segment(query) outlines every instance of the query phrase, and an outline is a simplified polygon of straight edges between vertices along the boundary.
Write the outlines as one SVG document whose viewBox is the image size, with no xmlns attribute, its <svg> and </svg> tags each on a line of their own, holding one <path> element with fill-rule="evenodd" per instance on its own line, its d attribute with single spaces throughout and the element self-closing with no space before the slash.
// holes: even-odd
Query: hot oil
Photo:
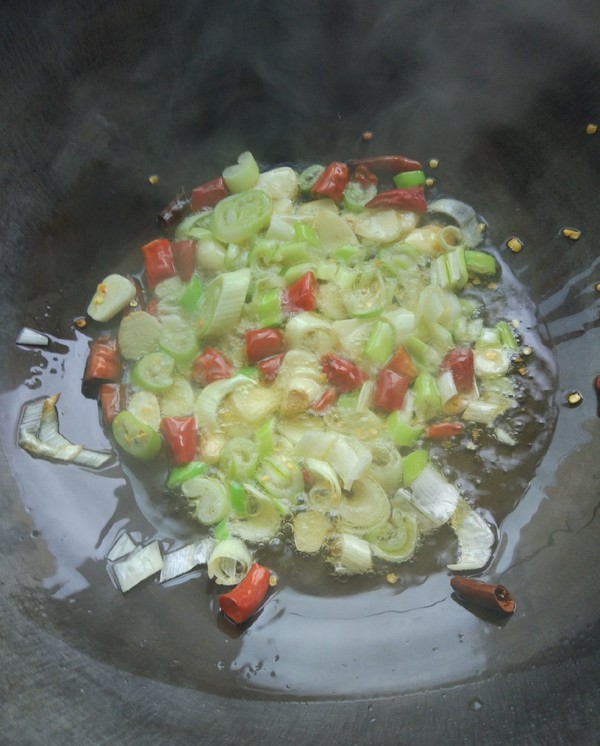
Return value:
<svg viewBox="0 0 600 746">
<path fill-rule="evenodd" d="M 456 560 L 456 540 L 447 526 L 424 538 L 414 560 L 370 575 L 341 579 L 332 577 L 330 568 L 319 559 L 297 556 L 290 548 L 289 529 L 274 546 L 258 548 L 257 559 L 270 566 L 279 580 L 266 605 L 249 626 L 237 628 L 218 615 L 217 592 L 202 569 L 162 587 L 152 578 L 124 596 L 115 587 L 105 557 L 119 532 L 126 530 L 139 542 L 162 540 L 164 549 L 181 546 L 200 533 L 184 504 L 168 500 L 163 489 L 165 469 L 162 463 L 141 466 L 122 457 L 98 473 L 32 458 L 12 444 L 10 451 L 32 533 L 27 539 L 40 554 L 40 582 L 27 588 L 20 603 L 25 614 L 43 602 L 49 621 L 63 636 L 93 656 L 114 665 L 170 683 L 219 692 L 295 698 L 383 695 L 403 689 L 417 659 L 432 656 L 431 640 L 437 640 L 437 649 L 452 657 L 456 642 L 456 627 L 448 624 L 448 564 Z M 441 443 L 432 447 L 432 461 L 458 486 L 462 495 L 502 532 L 502 523 L 520 501 L 551 438 L 557 415 L 553 397 L 556 386 L 554 362 L 534 307 L 504 263 L 498 289 L 470 288 L 466 293 L 478 300 L 485 296 L 484 318 L 516 320 L 522 344 L 532 349 L 520 373 L 515 373 L 520 393 L 507 419 L 519 438 L 517 447 L 501 445 L 482 427 L 476 450 Z M 18 351 L 24 384 L 2 396 L 4 410 L 15 424 L 24 401 L 60 391 L 59 411 L 61 432 L 70 439 L 101 450 L 112 447 L 101 427 L 96 401 L 82 397 L 81 384 L 90 336 L 97 331 L 66 324 L 63 337 L 52 338 L 49 350 Z M 472 674 L 479 664 L 477 656 L 458 666 L 453 656 L 453 676 Z M 460 616 L 461 635 L 472 622 Z M 385 578 L 390 569 L 396 576 L 394 583 Z"/>
</svg>

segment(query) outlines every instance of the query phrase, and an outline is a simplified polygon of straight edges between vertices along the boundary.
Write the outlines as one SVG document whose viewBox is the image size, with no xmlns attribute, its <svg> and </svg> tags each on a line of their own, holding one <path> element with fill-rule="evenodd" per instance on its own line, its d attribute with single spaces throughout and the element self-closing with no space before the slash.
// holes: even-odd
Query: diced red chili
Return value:
<svg viewBox="0 0 600 746">
<path fill-rule="evenodd" d="M 217 350 L 207 346 L 195 359 L 192 364 L 192 379 L 197 383 L 203 386 L 218 380 L 229 378 L 233 375 L 233 366 L 231 362 Z"/>
<path fill-rule="evenodd" d="M 427 427 L 425 431 L 425 436 L 430 439 L 442 439 L 461 435 L 464 429 L 464 424 L 460 422 L 444 422 L 442 423 L 436 423 Z"/>
<path fill-rule="evenodd" d="M 188 282 L 193 274 L 195 268 L 196 242 L 192 240 L 183 240 L 172 243 L 171 247 L 173 256 L 173 259 L 176 270 L 183 282 Z"/>
<path fill-rule="evenodd" d="M 335 403 L 338 395 L 335 387 L 329 387 L 316 401 L 312 403 L 310 409 L 315 412 L 320 413 L 326 410 Z"/>
<path fill-rule="evenodd" d="M 160 428 L 166 445 L 175 463 L 179 465 L 191 462 L 197 458 L 198 444 L 198 435 L 194 416 L 187 417 L 166 417 L 161 420 Z"/>
<path fill-rule="evenodd" d="M 381 171 L 393 173 L 398 173 L 408 171 L 422 170 L 422 166 L 419 161 L 400 155 L 394 155 L 392 156 L 376 156 L 350 160 L 348 164 L 353 167 L 364 166 L 375 171 Z"/>
<path fill-rule="evenodd" d="M 123 385 L 116 383 L 105 383 L 100 386 L 99 391 L 99 398 L 102 414 L 102 421 L 105 427 L 108 427 L 112 422 L 114 418 L 121 410 L 125 405 L 126 390 Z"/>
<path fill-rule="evenodd" d="M 83 379 L 85 386 L 94 382 L 115 382 L 120 379 L 122 367 L 120 357 L 118 353 L 117 340 L 106 336 L 101 336 L 94 340 L 91 344 L 89 355 L 87 361 Z"/>
<path fill-rule="evenodd" d="M 284 299 L 284 305 L 290 311 L 313 311 L 316 307 L 316 299 L 318 284 L 315 273 L 310 270 L 289 286 L 285 292 Z"/>
<path fill-rule="evenodd" d="M 339 393 L 345 393 L 350 392 L 360 387 L 365 380 L 367 380 L 367 376 L 352 362 L 329 353 L 321 356 L 321 365 L 326 376 L 329 381 Z"/>
<path fill-rule="evenodd" d="M 271 383 L 275 380 L 280 369 L 286 353 L 281 353 L 258 361 L 257 366 L 262 376 L 266 382 Z"/>
<path fill-rule="evenodd" d="M 403 347 L 399 347 L 395 354 L 387 364 L 385 367 L 399 374 L 408 378 L 412 382 L 418 375 L 418 371 L 412 359 L 407 351 Z"/>
<path fill-rule="evenodd" d="M 249 617 L 257 611 L 266 596 L 270 582 L 270 571 L 264 566 L 254 563 L 242 581 L 231 591 L 219 597 L 219 606 L 224 615 L 237 624 L 241 624 L 249 619 Z"/>
<path fill-rule="evenodd" d="M 214 206 L 229 194 L 222 176 L 197 187 L 192 190 L 191 199 L 191 209 L 195 212 L 207 207 L 210 208 Z"/>
<path fill-rule="evenodd" d="M 249 362 L 254 363 L 265 358 L 275 355 L 283 351 L 285 344 L 282 332 L 276 329 L 270 328 L 262 328 L 249 330 L 245 332 L 246 348 L 246 355 Z"/>
<path fill-rule="evenodd" d="M 427 211 L 427 204 L 423 187 L 422 186 L 403 189 L 396 189 L 380 193 L 377 195 L 366 204 L 366 208 L 388 207 L 401 210 L 423 213 Z"/>
<path fill-rule="evenodd" d="M 338 203 L 341 201 L 344 190 L 349 180 L 349 168 L 345 163 L 339 162 L 331 162 L 325 169 L 311 190 L 311 194 L 315 197 L 324 197 L 329 198 Z"/>
<path fill-rule="evenodd" d="M 401 409 L 410 382 L 408 378 L 395 372 L 396 371 L 386 368 L 380 371 L 377 376 L 374 394 L 374 406 L 386 412 L 391 412 Z"/>
<path fill-rule="evenodd" d="M 451 371 L 453 376 L 454 382 L 459 393 L 467 393 L 472 390 L 474 381 L 474 360 L 473 351 L 469 348 L 454 348 L 445 355 L 440 366 L 441 371 Z"/>
<path fill-rule="evenodd" d="M 148 287 L 152 289 L 160 282 L 177 274 L 173 258 L 171 247 L 171 243 L 166 239 L 157 239 L 141 247 L 142 251 Z"/>
</svg>

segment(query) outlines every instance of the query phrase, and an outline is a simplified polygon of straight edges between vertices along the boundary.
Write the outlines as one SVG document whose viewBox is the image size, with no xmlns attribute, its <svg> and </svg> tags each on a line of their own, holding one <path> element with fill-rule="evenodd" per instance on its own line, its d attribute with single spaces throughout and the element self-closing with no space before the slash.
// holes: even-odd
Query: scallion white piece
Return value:
<svg viewBox="0 0 600 746">
<path fill-rule="evenodd" d="M 427 464 L 423 470 L 413 482 L 411 487 L 410 502 L 429 519 L 435 527 L 440 526 L 448 521 L 455 511 L 459 498 L 459 494 L 455 487 L 447 481 L 443 475 L 431 464 Z"/>
<path fill-rule="evenodd" d="M 131 538 L 127 532 L 122 532 L 113 544 L 106 558 L 110 561 L 115 561 L 129 554 L 136 549 L 137 545 Z"/>
<path fill-rule="evenodd" d="M 124 558 L 119 560 L 112 565 L 112 569 L 119 586 L 120 590 L 124 593 L 140 583 L 144 580 L 161 571 L 163 564 L 163 559 L 159 543 L 154 541 L 145 546 L 139 546 Z"/>
<path fill-rule="evenodd" d="M 48 346 L 49 342 L 49 338 L 45 335 L 28 327 L 23 327 L 20 331 L 16 339 L 16 343 L 20 345 L 33 346 Z"/>
<path fill-rule="evenodd" d="M 249 377 L 242 374 L 238 374 L 230 378 L 218 380 L 208 384 L 201 392 L 196 399 L 194 406 L 194 414 L 198 428 L 209 430 L 216 430 L 218 427 L 217 414 L 223 399 L 236 388 L 240 386 L 252 386 L 256 385 L 256 381 Z"/>
<path fill-rule="evenodd" d="M 458 200 L 447 198 L 443 198 L 431 202 L 428 207 L 428 212 L 433 213 L 442 214 L 454 221 L 462 231 L 465 246 L 469 248 L 475 247 L 481 242 L 482 238 L 477 215 L 471 206 Z"/>
<path fill-rule="evenodd" d="M 494 532 L 487 522 L 472 509 L 462 498 L 458 504 L 450 523 L 457 536 L 459 543 L 459 562 L 447 565 L 448 569 L 455 571 L 478 570 L 483 568 L 489 562 L 495 539 Z"/>
<path fill-rule="evenodd" d="M 199 541 L 191 543 L 164 555 L 163 560 L 163 566 L 160 576 L 159 581 L 163 583 L 189 572 L 198 566 L 207 564 L 210 557 L 216 545 L 216 541 L 213 538 L 207 537 Z"/>
<path fill-rule="evenodd" d="M 218 543 L 212 552 L 208 562 L 208 576 L 219 584 L 229 586 L 237 585 L 246 575 L 252 563 L 252 556 L 243 541 L 237 538 L 229 538 Z"/>
<path fill-rule="evenodd" d="M 331 547 L 331 553 L 330 560 L 334 565 L 335 573 L 342 575 L 362 574 L 368 572 L 372 569 L 372 560 L 371 545 L 365 540 L 353 534 L 342 533 L 337 536 Z"/>
</svg>

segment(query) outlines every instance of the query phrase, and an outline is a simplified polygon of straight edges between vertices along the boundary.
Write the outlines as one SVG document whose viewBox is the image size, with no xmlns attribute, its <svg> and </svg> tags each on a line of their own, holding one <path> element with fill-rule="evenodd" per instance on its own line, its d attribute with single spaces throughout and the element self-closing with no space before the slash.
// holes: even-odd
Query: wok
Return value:
<svg viewBox="0 0 600 746">
<path fill-rule="evenodd" d="M 0 176 L 3 196 L 0 289 L 2 431 L 1 594 L 2 731 L 4 743 L 363 743 L 596 743 L 600 732 L 598 705 L 600 621 L 598 420 L 592 380 L 600 371 L 598 326 L 600 135 L 586 134 L 586 124 L 600 118 L 600 27 L 597 3 L 582 0 L 510 2 L 238 2 L 23 2 L 2 4 L 2 107 Z M 557 366 L 554 401 L 545 415 L 553 432 L 540 463 L 522 478 L 523 494 L 510 495 L 493 563 L 483 576 L 506 583 L 517 600 L 517 613 L 505 621 L 466 609 L 452 597 L 444 564 L 404 588 L 359 581 L 328 596 L 293 572 L 254 624 L 237 636 L 216 624 L 205 578 L 164 590 L 151 582 L 122 598 L 106 576 L 103 558 L 117 528 L 125 525 L 144 536 L 167 533 L 170 525 L 150 496 L 141 508 L 133 502 L 131 481 L 117 467 L 102 476 L 33 459 L 15 448 L 15 431 L 22 400 L 60 389 L 62 432 L 93 447 L 106 446 L 93 403 L 80 395 L 86 336 L 74 326 L 99 278 L 110 272 L 137 269 L 139 245 L 157 235 L 153 215 L 179 191 L 214 177 L 245 148 L 264 163 L 317 162 L 369 153 L 403 152 L 419 159 L 439 158 L 439 191 L 462 198 L 490 221 L 492 238 L 536 306 Z M 23 324 L 50 334 L 49 351 L 26 350 L 13 342 Z M 513 256 L 503 244 L 510 235 L 520 236 L 525 248 Z M 584 395 L 580 407 L 568 407 L 564 396 L 574 388 Z M 577 242 L 560 235 L 566 225 L 583 231 Z M 360 138 L 366 129 L 375 135 L 369 144 Z"/>
</svg>

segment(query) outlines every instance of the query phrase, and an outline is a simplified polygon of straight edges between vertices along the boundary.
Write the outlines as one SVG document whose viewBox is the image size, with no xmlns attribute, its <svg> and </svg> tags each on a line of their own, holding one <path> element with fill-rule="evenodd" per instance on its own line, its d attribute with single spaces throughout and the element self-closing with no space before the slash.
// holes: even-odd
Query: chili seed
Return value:
<svg viewBox="0 0 600 746">
<path fill-rule="evenodd" d="M 138 306 L 138 302 L 136 299 L 132 299 L 129 304 L 130 306 L 130 307 L 134 308 Z"/>
<path fill-rule="evenodd" d="M 589 123 L 586 128 L 586 132 L 591 135 L 596 133 L 598 128 L 597 124 L 593 123 Z"/>
<path fill-rule="evenodd" d="M 439 164 L 439 160 L 435 158 L 433 158 L 429 160 L 428 164 L 430 168 L 437 168 Z"/>
<path fill-rule="evenodd" d="M 532 348 L 528 346 L 524 346 L 522 349 L 522 354 L 526 356 L 528 356 L 532 354 Z"/>
<path fill-rule="evenodd" d="M 596 291 L 600 293 L 600 282 L 596 283 L 595 287 Z"/>
<path fill-rule="evenodd" d="M 521 240 L 514 236 L 509 238 L 507 242 L 507 247 L 514 253 L 519 253 L 523 248 L 523 244 Z"/>
<path fill-rule="evenodd" d="M 570 406 L 576 406 L 580 405 L 583 401 L 583 397 L 580 392 L 576 391 L 572 391 L 567 394 L 567 401 Z"/>
<path fill-rule="evenodd" d="M 399 578 L 395 573 L 391 572 L 386 575 L 386 579 L 388 583 L 392 584 L 396 584 L 398 582 Z"/>
<path fill-rule="evenodd" d="M 271 572 L 271 573 L 269 577 L 269 583 L 270 587 L 276 587 L 278 583 L 278 580 L 276 576 Z"/>
<path fill-rule="evenodd" d="M 578 240 L 581 235 L 581 231 L 577 229 L 571 228 L 562 228 L 562 235 L 572 240 Z"/>
<path fill-rule="evenodd" d="M 362 139 L 365 141 L 371 141 L 373 138 L 373 132 L 368 130 L 364 131 L 362 135 Z"/>
<path fill-rule="evenodd" d="M 487 225 L 485 223 L 481 222 L 479 223 L 478 224 L 478 229 L 481 234 L 485 233 L 487 229 Z"/>
<path fill-rule="evenodd" d="M 436 181 L 432 178 L 426 178 L 425 183 L 426 186 L 429 187 L 433 186 L 435 182 Z"/>
<path fill-rule="evenodd" d="M 79 317 L 74 320 L 75 325 L 79 328 L 85 328 L 87 325 L 87 321 L 84 317 Z"/>
<path fill-rule="evenodd" d="M 157 174 L 152 174 L 148 179 L 149 183 L 154 185 L 158 183 L 159 182 L 159 178 Z"/>
<path fill-rule="evenodd" d="M 516 319 L 512 319 L 510 322 L 511 326 L 515 329 L 518 329 L 520 325 L 520 321 Z"/>
</svg>

